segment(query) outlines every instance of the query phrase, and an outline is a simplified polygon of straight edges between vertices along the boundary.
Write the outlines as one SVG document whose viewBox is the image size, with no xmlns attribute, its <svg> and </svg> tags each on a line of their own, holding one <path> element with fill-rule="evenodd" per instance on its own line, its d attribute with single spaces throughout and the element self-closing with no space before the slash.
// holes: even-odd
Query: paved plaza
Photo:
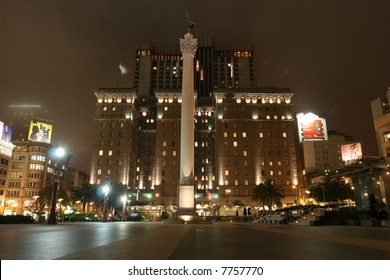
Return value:
<svg viewBox="0 0 390 280">
<path fill-rule="evenodd" d="M 390 260 L 390 228 L 380 228 L 356 226 L 318 226 L 286 225 L 230 222 L 216 222 L 212 224 L 184 224 L 153 222 L 115 222 L 113 223 L 65 223 L 54 225 L 33 224 L 29 225 L 0 225 L 0 256 L 2 260 L 50 260 L 54 259 L 69 260 Z"/>
</svg>

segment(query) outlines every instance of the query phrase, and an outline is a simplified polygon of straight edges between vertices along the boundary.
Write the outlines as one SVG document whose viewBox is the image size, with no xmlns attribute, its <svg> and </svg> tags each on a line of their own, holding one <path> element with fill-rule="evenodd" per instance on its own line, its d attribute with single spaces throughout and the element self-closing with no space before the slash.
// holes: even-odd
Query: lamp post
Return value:
<svg viewBox="0 0 390 280">
<path fill-rule="evenodd" d="M 58 218 L 62 217 L 61 216 L 61 203 L 63 200 L 64 199 L 60 198 L 58 200 L 59 205 Z"/>
<path fill-rule="evenodd" d="M 294 184 L 292 187 L 293 190 L 296 190 L 296 195 L 294 200 L 294 204 L 299 204 L 299 191 L 298 186 Z M 294 196 L 294 193 L 293 194 Z"/>
<path fill-rule="evenodd" d="M 322 190 L 323 194 L 323 201 L 325 205 L 325 190 L 324 192 L 325 186 L 321 185 Z"/>
<path fill-rule="evenodd" d="M 48 219 L 47 224 L 57 224 L 56 211 L 56 206 L 57 198 L 59 187 L 59 172 L 58 167 L 55 167 L 55 169 L 54 174 L 57 175 L 57 180 L 55 180 L 53 187 L 52 194 L 52 198 L 50 211 Z M 62 158 L 65 154 L 65 150 L 62 148 L 57 148 L 55 152 L 55 155 L 57 159 L 57 165 L 58 163 L 58 159 Z"/>
<path fill-rule="evenodd" d="M 121 221 L 126 221 L 126 210 L 127 198 L 125 194 L 121 199 L 123 203 L 123 208 Z"/>
<path fill-rule="evenodd" d="M 105 195 L 104 197 L 103 214 L 102 222 L 107 222 L 107 204 L 108 200 L 109 186 L 106 185 L 103 187 L 103 191 Z"/>
<path fill-rule="evenodd" d="M 307 199 L 307 204 L 310 204 L 310 191 L 308 190 L 305 191 Z"/>
</svg>

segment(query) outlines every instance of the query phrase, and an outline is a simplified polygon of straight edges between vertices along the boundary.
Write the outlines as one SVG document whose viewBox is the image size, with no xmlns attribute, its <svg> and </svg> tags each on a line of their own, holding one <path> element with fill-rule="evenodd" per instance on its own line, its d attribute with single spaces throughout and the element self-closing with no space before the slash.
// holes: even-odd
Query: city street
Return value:
<svg viewBox="0 0 390 280">
<path fill-rule="evenodd" d="M 0 256 L 2 260 L 50 260 L 54 259 L 73 260 L 253 260 L 390 260 L 390 228 L 381 228 L 342 226 L 333 226 L 315 227 L 295 225 L 280 225 L 249 223 L 241 223 L 185 224 L 142 222 L 116 222 L 114 223 L 66 223 L 55 225 L 44 225 L 40 224 L 26 225 L 0 225 Z"/>
</svg>

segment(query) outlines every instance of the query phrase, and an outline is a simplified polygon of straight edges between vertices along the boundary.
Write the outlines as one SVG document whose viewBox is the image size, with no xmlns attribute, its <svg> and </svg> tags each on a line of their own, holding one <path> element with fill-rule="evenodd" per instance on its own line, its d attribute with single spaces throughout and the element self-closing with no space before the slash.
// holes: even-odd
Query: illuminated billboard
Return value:
<svg viewBox="0 0 390 280">
<path fill-rule="evenodd" d="M 341 145 L 341 150 L 342 160 L 345 161 L 353 161 L 362 158 L 362 152 L 361 143 L 351 143 L 353 144 L 349 144 Z"/>
<path fill-rule="evenodd" d="M 328 140 L 328 136 L 327 131 L 326 122 L 324 118 L 321 118 L 311 113 L 306 114 L 300 113 L 297 114 L 297 118 L 299 134 L 299 138 L 300 142 L 305 141 L 313 141 Z"/>
<path fill-rule="evenodd" d="M 52 131 L 52 124 L 46 122 L 42 122 L 37 120 L 32 120 L 30 123 L 29 133 L 28 136 L 28 140 L 33 141 L 48 143 L 52 142 L 51 141 Z"/>
<path fill-rule="evenodd" d="M 12 128 L 8 125 L 0 121 L 0 140 L 2 140 L 6 142 L 11 143 L 12 132 Z"/>
</svg>

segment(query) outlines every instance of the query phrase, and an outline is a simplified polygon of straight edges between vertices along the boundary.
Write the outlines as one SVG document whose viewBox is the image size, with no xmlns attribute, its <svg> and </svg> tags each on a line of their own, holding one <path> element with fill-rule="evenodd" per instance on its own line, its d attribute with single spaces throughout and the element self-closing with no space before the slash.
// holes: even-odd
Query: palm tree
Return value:
<svg viewBox="0 0 390 280">
<path fill-rule="evenodd" d="M 72 190 L 71 197 L 71 198 L 73 202 L 80 201 L 82 202 L 82 212 L 85 213 L 85 210 L 87 203 L 94 202 L 96 199 L 96 187 L 88 183 L 82 183 L 80 187 L 76 187 Z"/>
<path fill-rule="evenodd" d="M 39 196 L 36 201 L 39 212 L 42 212 L 43 210 L 46 206 L 50 207 L 51 203 L 53 190 L 53 186 L 49 185 L 45 187 L 38 193 Z M 60 187 L 58 191 L 57 197 L 62 199 L 61 204 L 65 204 L 65 205 L 69 203 L 69 198 L 67 193 L 64 189 Z"/>
<path fill-rule="evenodd" d="M 282 190 L 282 188 L 274 185 L 273 181 L 267 179 L 262 183 L 258 185 L 254 188 L 254 193 L 252 199 L 257 202 L 262 206 L 267 206 L 270 212 L 272 211 L 272 206 L 275 205 L 278 207 L 282 207 L 282 202 L 281 202 L 284 197 Z"/>
</svg>

